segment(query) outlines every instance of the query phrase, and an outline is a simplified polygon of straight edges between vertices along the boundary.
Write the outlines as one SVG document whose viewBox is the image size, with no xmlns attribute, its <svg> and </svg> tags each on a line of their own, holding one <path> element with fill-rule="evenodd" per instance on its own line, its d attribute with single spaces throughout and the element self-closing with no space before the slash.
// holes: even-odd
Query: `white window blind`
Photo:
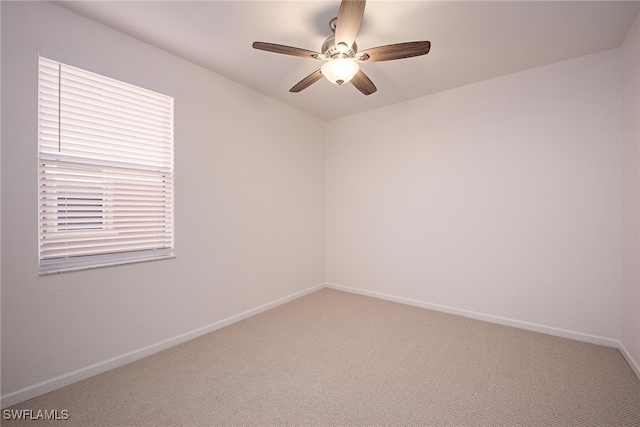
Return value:
<svg viewBox="0 0 640 427">
<path fill-rule="evenodd" d="M 41 57 L 39 64 L 39 264 L 41 274 L 162 258 L 173 257 L 174 224 L 173 183 L 173 98 Z"/>
</svg>

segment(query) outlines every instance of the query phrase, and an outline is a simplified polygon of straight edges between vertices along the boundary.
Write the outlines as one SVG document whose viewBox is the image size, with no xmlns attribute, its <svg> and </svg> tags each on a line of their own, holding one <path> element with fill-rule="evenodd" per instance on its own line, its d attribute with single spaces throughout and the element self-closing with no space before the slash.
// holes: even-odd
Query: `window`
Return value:
<svg viewBox="0 0 640 427">
<path fill-rule="evenodd" d="M 41 274 L 173 257 L 174 224 L 173 183 L 173 98 L 44 58 L 39 58 L 38 146 L 39 178 L 39 270 Z"/>
</svg>

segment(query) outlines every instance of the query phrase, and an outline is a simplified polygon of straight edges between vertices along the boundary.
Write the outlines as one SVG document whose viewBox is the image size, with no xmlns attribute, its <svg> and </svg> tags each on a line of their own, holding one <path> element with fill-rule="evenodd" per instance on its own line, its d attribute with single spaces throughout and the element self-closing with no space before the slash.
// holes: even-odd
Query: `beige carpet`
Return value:
<svg viewBox="0 0 640 427">
<path fill-rule="evenodd" d="M 119 426 L 220 426 L 225 425 L 306 426 L 640 426 L 640 383 L 618 350 L 488 323 L 324 288 L 317 292 L 176 347 L 15 406 L 8 409 L 68 410 L 69 420 L 55 422 L 2 420 L 2 425 Z"/>
</svg>

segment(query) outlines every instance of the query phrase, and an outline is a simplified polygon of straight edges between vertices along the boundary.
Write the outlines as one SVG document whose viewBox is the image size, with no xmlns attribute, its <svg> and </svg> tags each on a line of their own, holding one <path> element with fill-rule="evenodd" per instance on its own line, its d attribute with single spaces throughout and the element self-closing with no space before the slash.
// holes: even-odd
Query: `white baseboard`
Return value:
<svg viewBox="0 0 640 427">
<path fill-rule="evenodd" d="M 547 334 L 610 347 L 619 348 L 621 344 L 616 340 L 592 335 L 523 321 L 486 314 L 445 306 L 397 296 L 329 283 L 326 283 L 326 287 L 334 289 L 382 299 L 404 304 L 432 310 L 461 316 L 488 322 Z"/>
<path fill-rule="evenodd" d="M 180 335 L 122 355 L 62 375 L 2 396 L 1 401 L 1 409 L 5 408 L 41 395 L 121 366 L 177 345 L 258 314 L 323 288 L 326 284 L 320 284 L 241 313 L 211 324 Z"/>
<path fill-rule="evenodd" d="M 635 360 L 634 359 L 624 345 L 620 341 L 618 348 L 619 350 L 638 378 L 640 381 L 640 364 Z"/>
</svg>

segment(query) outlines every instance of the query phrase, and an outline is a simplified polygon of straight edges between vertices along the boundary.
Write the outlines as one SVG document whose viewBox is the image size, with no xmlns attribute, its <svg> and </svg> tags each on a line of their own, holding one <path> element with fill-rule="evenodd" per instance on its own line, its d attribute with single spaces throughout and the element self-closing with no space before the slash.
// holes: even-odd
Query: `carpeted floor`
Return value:
<svg viewBox="0 0 640 427">
<path fill-rule="evenodd" d="M 484 322 L 329 289 L 324 289 L 181 345 L 7 409 L 68 410 L 68 421 L 2 421 L 3 426 L 45 425 L 50 426 L 384 426 L 640 426 L 640 382 L 618 350 Z"/>
</svg>

